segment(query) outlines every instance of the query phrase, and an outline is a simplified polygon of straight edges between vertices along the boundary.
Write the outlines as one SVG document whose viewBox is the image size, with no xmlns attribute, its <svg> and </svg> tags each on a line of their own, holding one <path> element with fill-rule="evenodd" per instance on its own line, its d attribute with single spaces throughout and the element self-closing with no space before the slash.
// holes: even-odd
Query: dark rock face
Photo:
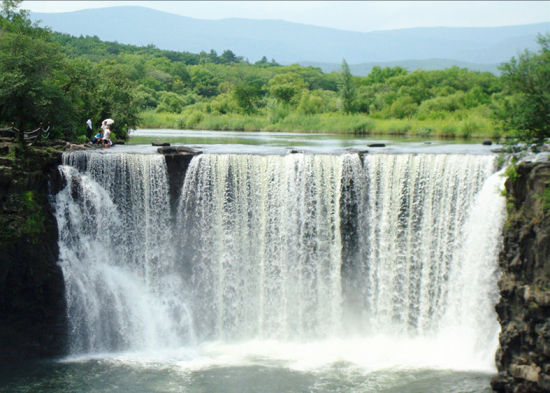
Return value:
<svg viewBox="0 0 550 393">
<path fill-rule="evenodd" d="M 57 264 L 59 253 L 57 240 L 58 234 L 56 222 L 49 199 L 52 189 L 59 187 L 60 177 L 57 171 L 57 167 L 61 160 L 61 153 L 53 147 L 29 148 L 25 153 L 13 154 L 17 148 L 15 144 L 10 144 L 8 156 L 4 156 L 0 168 L 0 356 L 1 362 L 63 355 L 65 350 L 67 333 L 65 309 L 64 282 L 61 269 Z"/>
<path fill-rule="evenodd" d="M 194 156 L 203 153 L 201 152 L 185 146 L 176 146 L 174 147 L 159 147 L 158 152 L 164 155 L 167 167 L 171 209 L 172 213 L 172 217 L 175 217 L 175 213 L 177 208 L 177 203 L 189 164 Z"/>
<path fill-rule="evenodd" d="M 509 218 L 504 230 L 504 245 L 499 261 L 502 273 L 499 283 L 501 298 L 496 308 L 501 327 L 500 344 L 496 359 L 499 374 L 492 381 L 492 387 L 496 392 L 507 393 L 535 393 L 550 392 L 550 206 L 545 206 L 545 190 L 550 190 L 550 162 L 548 163 L 522 163 L 517 167 L 518 177 L 516 181 L 507 180 L 506 185 Z"/>
</svg>

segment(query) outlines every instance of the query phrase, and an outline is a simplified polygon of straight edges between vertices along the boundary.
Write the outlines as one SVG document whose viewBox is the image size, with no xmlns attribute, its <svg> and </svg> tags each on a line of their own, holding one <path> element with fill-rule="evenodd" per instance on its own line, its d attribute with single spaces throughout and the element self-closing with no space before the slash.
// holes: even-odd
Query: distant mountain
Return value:
<svg viewBox="0 0 550 393">
<path fill-rule="evenodd" d="M 486 64 L 466 62 L 449 59 L 428 59 L 424 60 L 406 60 L 386 62 L 374 62 L 349 65 L 350 71 L 353 75 L 364 76 L 368 74 L 374 66 L 378 66 L 382 68 L 389 67 L 401 66 L 409 71 L 422 70 L 428 71 L 445 69 L 454 66 L 462 68 L 466 68 L 473 71 L 490 72 L 499 76 L 498 64 Z M 321 68 L 324 72 L 329 73 L 335 71 L 340 71 L 341 67 L 341 63 L 298 62 L 300 65 L 317 67 Z"/>
<path fill-rule="evenodd" d="M 202 20 L 172 14 L 143 7 L 124 6 L 87 10 L 65 13 L 31 13 L 31 19 L 37 20 L 57 31 L 74 35 L 95 35 L 103 40 L 138 45 L 153 44 L 162 49 L 195 52 L 215 50 L 220 53 L 227 49 L 254 62 L 264 56 L 283 64 L 308 62 L 340 64 L 344 57 L 349 64 L 356 64 L 360 67 L 369 68 L 364 63 L 392 62 L 392 64 L 403 64 L 404 59 L 417 59 L 413 62 L 427 61 L 427 65 L 435 59 L 453 59 L 448 61 L 483 64 L 497 64 L 508 60 L 526 48 L 537 49 L 536 34 L 550 32 L 550 23 L 517 26 L 471 28 L 414 28 L 363 33 L 340 30 L 275 20 L 226 19 L 220 20 Z"/>
</svg>

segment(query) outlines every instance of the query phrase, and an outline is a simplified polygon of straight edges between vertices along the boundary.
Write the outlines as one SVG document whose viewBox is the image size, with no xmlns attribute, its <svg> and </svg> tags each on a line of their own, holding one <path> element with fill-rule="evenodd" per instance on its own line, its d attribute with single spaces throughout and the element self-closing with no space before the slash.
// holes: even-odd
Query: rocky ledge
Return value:
<svg viewBox="0 0 550 393">
<path fill-rule="evenodd" d="M 24 148 L 10 139 L 0 137 L 0 362 L 63 355 L 66 342 L 66 331 L 64 286 L 62 272 L 57 264 L 59 253 L 57 239 L 57 225 L 50 202 L 49 197 L 62 182 L 56 167 L 61 163 L 61 152 L 72 147 L 64 141 L 54 141 L 42 146 Z"/>
<path fill-rule="evenodd" d="M 506 186 L 508 217 L 504 230 L 504 242 L 499 261 L 502 273 L 499 283 L 501 297 L 496 309 L 501 326 L 500 345 L 496 358 L 498 374 L 491 382 L 494 391 L 501 393 L 535 393 L 550 392 L 550 162 L 527 162 L 519 164 L 510 171 Z"/>
</svg>

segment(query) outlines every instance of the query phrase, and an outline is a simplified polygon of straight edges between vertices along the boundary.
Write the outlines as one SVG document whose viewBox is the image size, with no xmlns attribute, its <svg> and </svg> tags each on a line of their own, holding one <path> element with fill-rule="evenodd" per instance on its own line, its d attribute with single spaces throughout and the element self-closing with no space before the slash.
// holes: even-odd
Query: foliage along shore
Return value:
<svg viewBox="0 0 550 393">
<path fill-rule="evenodd" d="M 365 77 L 352 76 L 344 59 L 340 72 L 323 73 L 320 68 L 295 65 L 280 65 L 266 57 L 252 63 L 228 50 L 219 55 L 213 50 L 197 54 L 156 49 L 153 45 L 142 47 L 101 41 L 96 37 L 73 37 L 31 24 L 26 11 L 18 11 L 20 0 L 3 0 L 0 14 L 0 126 L 14 124 L 19 128 L 30 129 L 40 123 L 52 125 L 52 136 L 82 142 L 86 140 L 84 121 L 93 115 L 95 129 L 103 117 L 116 119 L 113 139 L 126 140 L 130 128 L 175 128 L 221 130 L 253 130 L 327 132 L 453 138 L 517 136 L 521 140 L 535 140 L 542 143 L 550 134 L 550 123 L 547 118 L 550 106 L 550 37 L 540 37 L 540 53 L 525 52 L 501 67 L 502 76 L 455 67 L 444 70 L 409 72 L 401 67 L 384 68 L 376 67 Z"/>
<path fill-rule="evenodd" d="M 491 120 L 482 116 L 470 116 L 465 119 L 458 119 L 454 118 L 440 120 L 396 119 L 376 119 L 360 114 L 351 115 L 335 113 L 312 115 L 306 116 L 298 114 L 292 114 L 277 123 L 270 123 L 267 117 L 258 115 L 226 114 L 211 114 L 203 116 L 190 116 L 186 114 L 166 113 L 158 113 L 154 111 L 147 111 L 140 114 L 140 128 L 155 129 L 183 129 L 206 130 L 235 131 L 275 131 L 279 132 L 332 133 L 363 135 L 402 137 L 433 138 L 451 139 L 490 138 L 497 141 L 504 136 Z"/>
</svg>

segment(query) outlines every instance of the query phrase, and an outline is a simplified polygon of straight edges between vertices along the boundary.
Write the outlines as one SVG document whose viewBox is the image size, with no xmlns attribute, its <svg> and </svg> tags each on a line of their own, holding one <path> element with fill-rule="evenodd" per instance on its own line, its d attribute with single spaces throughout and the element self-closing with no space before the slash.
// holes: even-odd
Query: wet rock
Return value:
<svg viewBox="0 0 550 393">
<path fill-rule="evenodd" d="M 368 147 L 377 148 L 383 147 L 387 146 L 383 143 L 371 143 L 373 144 L 368 144 Z"/>
<path fill-rule="evenodd" d="M 493 144 L 494 143 L 490 140 L 483 140 L 482 142 L 482 146 L 483 145 L 489 146 Z"/>
<path fill-rule="evenodd" d="M 540 371 L 540 367 L 533 365 L 515 365 L 515 364 L 510 367 L 510 374 L 514 377 L 519 379 L 523 379 L 532 382 L 538 382 L 539 378 Z"/>
<path fill-rule="evenodd" d="M 58 176 L 57 166 L 60 165 L 62 152 L 49 147 L 28 148 L 24 153 L 6 162 L 0 168 L 0 253 L 0 362 L 12 362 L 18 360 L 64 355 L 67 336 L 67 325 L 65 315 L 64 283 L 61 269 L 57 264 L 59 257 L 57 238 L 57 224 L 50 201 L 51 180 Z"/>
<path fill-rule="evenodd" d="M 178 201 L 188 167 L 193 157 L 202 153 L 202 152 L 186 146 L 164 146 L 157 149 L 158 153 L 163 154 L 165 158 L 167 169 L 172 217 L 176 217 L 177 201 Z"/>
<path fill-rule="evenodd" d="M 166 155 L 175 154 L 187 154 L 194 155 L 201 154 L 202 152 L 194 149 L 187 146 L 166 146 L 164 147 L 159 147 L 159 149 L 157 149 L 158 153 Z"/>
<path fill-rule="evenodd" d="M 518 179 L 513 182 L 509 179 L 505 182 L 508 202 L 508 220 L 504 230 L 503 246 L 499 258 L 499 263 L 502 273 L 498 283 L 500 296 L 496 309 L 501 328 L 499 340 L 500 344 L 496 358 L 496 362 L 499 373 L 491 382 L 493 389 L 501 393 L 519 393 L 523 392 L 536 393 L 549 392 L 548 379 L 550 359 L 550 212 L 544 207 L 541 197 L 550 183 L 550 163 L 536 160 L 529 162 L 523 162 L 517 167 Z"/>
<path fill-rule="evenodd" d="M 152 146 L 163 147 L 170 146 L 170 143 L 166 142 L 154 141 L 152 142 Z"/>
<path fill-rule="evenodd" d="M 538 384 L 540 386 L 547 391 L 549 391 L 550 393 L 550 375 L 541 374 L 539 377 Z"/>
<path fill-rule="evenodd" d="M 346 150 L 351 153 L 363 154 L 367 154 L 368 152 L 368 150 L 366 149 L 354 148 L 350 148 Z"/>
</svg>

